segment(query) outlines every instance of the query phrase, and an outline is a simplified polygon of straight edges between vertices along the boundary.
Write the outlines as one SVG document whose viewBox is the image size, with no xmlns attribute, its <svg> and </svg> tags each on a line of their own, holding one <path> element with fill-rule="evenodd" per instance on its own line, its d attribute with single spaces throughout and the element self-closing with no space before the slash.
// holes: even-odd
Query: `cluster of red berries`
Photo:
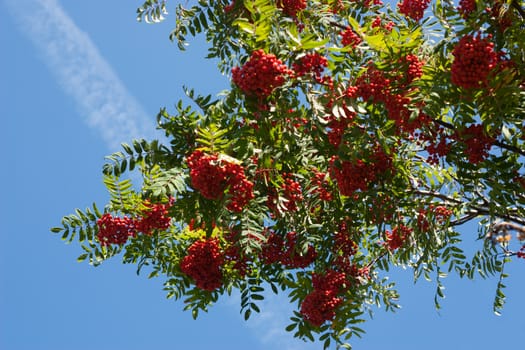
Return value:
<svg viewBox="0 0 525 350">
<path fill-rule="evenodd" d="M 420 209 L 417 215 L 417 227 L 420 232 L 424 232 L 428 231 L 430 227 L 430 223 L 428 218 L 429 214 L 435 222 L 439 225 L 446 223 L 450 218 L 452 216 L 453 212 L 445 206 L 441 205 L 436 206 L 431 204 L 428 209 Z"/>
<path fill-rule="evenodd" d="M 375 102 L 384 102 L 384 98 L 389 94 L 390 88 L 391 80 L 386 77 L 384 73 L 373 65 L 369 65 L 367 68 L 367 71 L 356 80 L 357 93 L 365 102 L 371 100 Z"/>
<path fill-rule="evenodd" d="M 314 193 L 317 193 L 322 201 L 330 201 L 334 198 L 330 190 L 329 185 L 327 179 L 328 174 L 314 169 L 314 176 L 310 184 L 314 187 Z"/>
<path fill-rule="evenodd" d="M 324 70 L 328 63 L 327 59 L 323 56 L 316 52 L 310 53 L 300 58 L 298 62 L 293 64 L 293 69 L 297 77 L 303 76 L 307 74 L 312 74 L 314 78 L 317 82 L 323 82 L 322 75 Z"/>
<path fill-rule="evenodd" d="M 224 262 L 224 257 L 219 245 L 218 239 L 214 238 L 209 238 L 196 241 L 188 248 L 187 254 L 183 259 L 180 264 L 181 271 L 193 279 L 197 287 L 203 290 L 212 291 L 222 286 L 222 277 L 223 277 L 221 268 Z"/>
<path fill-rule="evenodd" d="M 352 161 L 341 161 L 337 156 L 333 156 L 330 161 L 330 166 L 329 168 L 331 177 L 335 179 L 340 193 L 345 196 L 352 196 L 357 191 L 364 191 L 368 190 L 369 183 L 375 180 L 375 174 L 363 160 L 359 159 Z"/>
<path fill-rule="evenodd" d="M 362 42 L 362 38 L 351 28 L 347 28 L 339 34 L 342 36 L 342 45 L 345 46 L 350 46 L 354 48 Z"/>
<path fill-rule="evenodd" d="M 145 204 L 147 209 L 142 213 L 142 217 L 135 221 L 135 226 L 138 231 L 144 233 L 142 234 L 151 235 L 155 229 L 165 230 L 170 227 L 171 221 L 168 211 L 171 206 L 173 202 L 172 200 L 168 203 L 154 203 L 154 204 L 147 202 Z"/>
<path fill-rule="evenodd" d="M 465 89 L 480 88 L 486 84 L 490 75 L 497 66 L 499 61 L 498 55 L 494 50 L 494 43 L 490 41 L 491 36 L 484 37 L 483 39 L 479 33 L 475 36 L 471 35 L 464 35 L 455 46 L 452 52 L 454 59 L 451 68 L 451 79 L 454 84 Z"/>
<path fill-rule="evenodd" d="M 274 89 L 283 85 L 286 80 L 286 76 L 293 75 L 293 71 L 289 69 L 274 54 L 267 54 L 262 50 L 257 50 L 251 53 L 250 59 L 241 67 L 234 67 L 232 70 L 232 77 L 233 81 L 242 91 L 248 95 L 252 95 L 260 98 L 264 98 L 270 95 Z"/>
<path fill-rule="evenodd" d="M 364 192 L 368 190 L 370 185 L 382 175 L 393 169 L 392 157 L 386 154 L 382 148 L 378 145 L 367 158 L 368 163 L 361 159 L 357 159 L 352 161 L 346 160 L 340 160 L 337 156 L 333 156 L 330 160 L 329 165 L 330 176 L 336 180 L 340 193 L 345 196 L 352 196 L 355 192 L 360 191 Z"/>
<path fill-rule="evenodd" d="M 111 214 L 107 213 L 97 220 L 97 229 L 98 227 L 97 238 L 102 246 L 107 246 L 111 244 L 124 245 L 127 241 L 128 237 L 134 237 L 138 231 L 150 236 L 156 229 L 165 230 L 171 226 L 171 220 L 168 211 L 173 203 L 173 199 L 168 203 L 151 203 L 147 200 L 145 204 L 147 209 L 142 212 L 142 216 L 136 218 L 126 217 L 113 217 Z"/>
<path fill-rule="evenodd" d="M 335 316 L 336 309 L 343 303 L 344 299 L 338 296 L 345 288 L 346 277 L 344 273 L 332 270 L 328 270 L 324 275 L 314 273 L 312 277 L 313 291 L 308 294 L 302 302 L 300 312 L 304 319 L 317 328 L 327 321 L 331 321 Z"/>
<path fill-rule="evenodd" d="M 475 11 L 476 9 L 476 1 L 474 0 L 460 0 L 459 2 L 458 11 L 462 16 L 465 19 L 469 17 L 471 13 Z"/>
<path fill-rule="evenodd" d="M 339 225 L 339 229 L 334 235 L 334 243 L 333 248 L 335 252 L 342 254 L 343 257 L 349 257 L 355 255 L 358 249 L 358 245 L 352 240 L 346 223 L 342 223 Z"/>
<path fill-rule="evenodd" d="M 266 242 L 262 245 L 261 260 L 266 264 L 280 263 L 289 268 L 305 268 L 314 262 L 317 256 L 315 249 L 312 245 L 309 245 L 307 251 L 304 253 L 301 252 L 297 237 L 297 233 L 293 231 L 288 233 L 285 238 L 270 230 Z"/>
<path fill-rule="evenodd" d="M 419 58 L 419 57 L 413 54 L 408 54 L 400 59 L 400 63 L 407 66 L 406 70 L 404 70 L 405 77 L 406 79 L 405 84 L 407 85 L 411 83 L 415 80 L 420 78 L 423 74 L 422 68 L 424 64 Z"/>
<path fill-rule="evenodd" d="M 522 246 L 518 252 L 516 252 L 516 256 L 519 258 L 525 259 L 525 245 L 522 245 Z"/>
<path fill-rule="evenodd" d="M 286 200 L 284 203 L 284 205 L 287 211 L 292 212 L 297 210 L 297 203 L 303 200 L 302 190 L 301 186 L 299 182 L 293 179 L 291 174 L 284 174 L 284 183 L 282 187 L 283 191 L 283 195 Z"/>
<path fill-rule="evenodd" d="M 391 231 L 389 230 L 386 231 L 386 244 L 387 248 L 391 251 L 395 250 L 403 246 L 411 234 L 413 230 L 411 228 L 404 225 L 395 226 Z"/>
<path fill-rule="evenodd" d="M 393 21 L 390 21 L 383 25 L 381 16 L 379 14 L 373 21 L 371 25 L 372 28 L 381 28 L 385 30 L 387 32 L 391 32 L 395 24 Z"/>
<path fill-rule="evenodd" d="M 368 208 L 369 215 L 371 223 L 378 224 L 388 222 L 392 220 L 396 211 L 397 207 L 395 201 L 387 195 L 382 195 L 378 194 L 372 198 Z"/>
<path fill-rule="evenodd" d="M 418 136 L 421 143 L 426 143 L 425 148 L 428 154 L 427 161 L 431 164 L 438 164 L 440 159 L 441 158 L 446 156 L 450 151 L 452 147 L 450 141 L 450 137 L 444 127 L 439 126 L 433 129 L 431 133 L 422 133 Z"/>
<path fill-rule="evenodd" d="M 125 244 L 130 236 L 134 236 L 136 232 L 135 227 L 135 223 L 133 219 L 129 217 L 113 217 L 111 214 L 107 213 L 102 215 L 97 221 L 98 232 L 97 237 L 102 247 L 103 246 L 107 246 L 111 244 L 116 244 L 120 245 Z"/>
<path fill-rule="evenodd" d="M 206 154 L 200 150 L 196 150 L 188 157 L 187 162 L 190 169 L 190 177 L 192 182 L 192 186 L 200 192 L 204 198 L 215 200 L 222 198 L 227 188 L 232 197 L 226 207 L 231 211 L 240 212 L 249 201 L 254 198 L 253 189 L 253 183 L 246 178 L 243 167 L 241 165 L 221 159 L 215 154 Z"/>
<path fill-rule="evenodd" d="M 291 17 L 297 17 L 297 13 L 305 9 L 307 5 L 307 1 L 305 0 L 277 0 L 277 6 L 282 9 L 285 14 Z"/>
<path fill-rule="evenodd" d="M 430 0 L 404 0 L 397 5 L 400 13 L 416 21 L 422 20 L 425 10 L 429 7 Z"/>
<path fill-rule="evenodd" d="M 474 124 L 463 130 L 456 133 L 456 139 L 464 144 L 465 144 L 466 148 L 465 152 L 467 155 L 469 162 L 473 164 L 476 164 L 483 161 L 487 158 L 489 151 L 496 139 L 486 134 L 482 125 L 480 124 Z"/>
</svg>

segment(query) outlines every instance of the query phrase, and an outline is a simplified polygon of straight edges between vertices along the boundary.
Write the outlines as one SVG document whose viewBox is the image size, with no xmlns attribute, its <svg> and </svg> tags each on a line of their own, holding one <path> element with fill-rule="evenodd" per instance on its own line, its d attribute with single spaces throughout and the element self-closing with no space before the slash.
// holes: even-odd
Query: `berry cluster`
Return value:
<svg viewBox="0 0 525 350">
<path fill-rule="evenodd" d="M 425 149 L 428 154 L 427 161 L 431 164 L 438 164 L 440 158 L 444 157 L 450 152 L 451 148 L 450 138 L 446 131 L 447 130 L 443 127 L 440 126 L 433 129 L 431 133 L 423 133 L 419 135 L 419 139 L 422 143 L 426 143 Z"/>
<path fill-rule="evenodd" d="M 220 249 L 218 240 L 215 237 L 210 239 L 203 239 L 195 242 L 188 248 L 188 252 L 181 262 L 180 267 L 182 272 L 190 277 L 194 280 L 197 287 L 203 290 L 212 291 L 222 286 L 222 273 L 221 268 L 224 262 L 224 257 Z"/>
<path fill-rule="evenodd" d="M 357 90 L 357 94 L 365 101 L 373 100 L 375 102 L 384 102 L 384 99 L 390 91 L 391 80 L 387 78 L 383 72 L 376 68 L 372 65 L 369 65 L 366 72 L 357 79 L 356 84 Z"/>
<path fill-rule="evenodd" d="M 190 169 L 190 175 L 193 187 L 199 191 L 203 197 L 214 200 L 221 198 L 224 192 L 226 184 L 225 181 L 223 168 L 220 166 L 217 155 L 212 155 L 206 154 L 200 150 L 196 150 L 187 158 L 187 162 Z"/>
<path fill-rule="evenodd" d="M 432 220 L 430 220 L 435 222 L 439 225 L 443 225 L 449 220 L 453 213 L 453 211 L 442 205 L 435 206 L 431 204 L 428 210 L 423 208 L 418 211 L 417 218 L 417 227 L 420 232 L 427 232 L 430 227 L 430 222 L 428 216 L 430 215 Z"/>
<path fill-rule="evenodd" d="M 470 14 L 476 10 L 476 0 L 459 0 L 458 12 L 462 15 L 462 17 L 466 19 L 470 16 Z"/>
<path fill-rule="evenodd" d="M 243 167 L 241 165 L 221 159 L 216 155 L 206 154 L 200 150 L 196 150 L 188 157 L 187 162 L 190 169 L 190 175 L 193 187 L 199 191 L 205 198 L 214 200 L 222 198 L 227 188 L 231 196 L 230 201 L 226 207 L 231 211 L 240 212 L 249 201 L 254 198 L 253 189 L 253 183 L 246 179 Z"/>
<path fill-rule="evenodd" d="M 264 98 L 270 95 L 274 89 L 284 85 L 287 75 L 292 75 L 293 71 L 289 69 L 274 54 L 267 54 L 262 50 L 257 50 L 251 53 L 250 59 L 241 67 L 234 67 L 232 70 L 232 77 L 233 81 L 242 91 L 248 95 L 252 95 L 260 98 Z"/>
<path fill-rule="evenodd" d="M 287 211 L 292 212 L 297 210 L 297 203 L 303 200 L 302 190 L 301 186 L 298 181 L 296 181 L 293 179 L 291 174 L 284 174 L 284 183 L 282 187 L 283 191 L 283 195 L 286 200 L 284 203 L 284 205 Z"/>
<path fill-rule="evenodd" d="M 405 85 L 407 85 L 411 83 L 415 80 L 420 78 L 423 74 L 422 66 L 423 68 L 423 62 L 416 55 L 412 54 L 408 54 L 400 59 L 400 63 L 407 66 L 404 71 L 406 79 Z"/>
<path fill-rule="evenodd" d="M 314 326 L 319 327 L 327 321 L 331 321 L 335 316 L 335 310 L 344 302 L 343 298 L 338 296 L 341 291 L 345 289 L 345 285 L 346 277 L 344 273 L 332 270 L 328 270 L 325 275 L 321 275 L 314 273 L 312 277 L 313 291 L 308 294 L 302 302 L 300 312 L 304 319 Z"/>
<path fill-rule="evenodd" d="M 390 21 L 385 24 L 382 23 L 382 19 L 381 16 L 378 15 L 373 21 L 371 25 L 372 28 L 375 28 L 382 29 L 387 32 L 391 32 L 394 26 L 395 25 L 393 21 Z"/>
<path fill-rule="evenodd" d="M 347 28 L 339 34 L 342 36 L 342 45 L 345 46 L 350 46 L 354 48 L 362 42 L 362 38 L 351 28 Z"/>
<path fill-rule="evenodd" d="M 330 174 L 337 182 L 340 193 L 345 196 L 352 196 L 357 191 L 367 191 L 369 183 L 375 180 L 375 174 L 371 172 L 368 165 L 363 160 L 359 159 L 355 161 L 341 161 L 337 156 L 333 156 L 330 161 Z"/>
<path fill-rule="evenodd" d="M 454 84 L 465 89 L 480 88 L 486 84 L 491 73 L 497 65 L 499 60 L 498 54 L 494 50 L 494 43 L 490 41 L 491 35 L 483 38 L 479 34 L 475 36 L 471 35 L 464 35 L 455 46 L 452 52 L 454 59 L 451 68 L 451 79 Z"/>
<path fill-rule="evenodd" d="M 476 164 L 483 161 L 487 158 L 489 151 L 495 141 L 494 138 L 486 134 L 482 125 L 480 124 L 474 124 L 465 129 L 461 131 L 457 132 L 456 139 L 461 142 L 465 144 L 466 148 L 465 152 L 467 155 L 469 162 L 473 164 Z"/>
<path fill-rule="evenodd" d="M 393 170 L 392 157 L 386 154 L 381 147 L 375 147 L 367 158 L 369 162 L 365 162 L 362 158 L 351 161 L 347 160 L 340 160 L 337 156 L 333 156 L 330 160 L 329 165 L 330 176 L 337 181 L 338 188 L 341 194 L 347 196 L 352 196 L 355 192 L 360 191 L 364 192 L 368 190 L 370 185 L 382 175 L 389 171 Z"/>
<path fill-rule="evenodd" d="M 144 233 L 142 234 L 150 235 L 157 229 L 164 230 L 170 227 L 171 222 L 171 218 L 168 211 L 172 204 L 172 202 L 164 204 L 164 203 L 153 203 L 146 202 L 145 204 L 147 208 L 142 214 L 142 217 L 135 221 L 135 226 L 138 231 Z"/>
<path fill-rule="evenodd" d="M 262 246 L 261 256 L 261 260 L 266 264 L 280 263 L 289 268 L 305 268 L 314 262 L 317 256 L 315 249 L 312 245 L 309 245 L 307 250 L 304 254 L 300 250 L 300 245 L 297 239 L 297 233 L 293 231 L 288 233 L 287 234 L 285 239 L 273 231 L 270 231 L 266 241 Z"/>
<path fill-rule="evenodd" d="M 333 248 L 335 252 L 342 254 L 342 256 L 347 258 L 356 254 L 358 246 L 351 238 L 346 223 L 342 223 L 339 225 L 339 229 L 334 235 L 334 243 Z"/>
<path fill-rule="evenodd" d="M 298 13 L 306 8 L 307 2 L 306 0 L 277 0 L 277 6 L 282 9 L 285 14 L 289 16 L 294 18 L 297 17 L 297 13 Z"/>
<path fill-rule="evenodd" d="M 309 245 L 305 253 L 301 252 L 301 247 L 297 239 L 297 233 L 292 231 L 286 235 L 286 243 L 284 247 L 284 253 L 281 261 L 286 267 L 291 268 L 304 268 L 308 266 L 314 262 L 317 256 L 317 253 L 315 249 L 312 245 Z"/>
<path fill-rule="evenodd" d="M 134 236 L 136 232 L 133 218 L 127 217 L 113 217 L 111 214 L 107 213 L 97 220 L 97 224 L 98 230 L 97 237 L 102 247 L 103 246 L 108 246 L 111 244 L 116 244 L 120 245 L 125 244 L 130 236 Z"/>
<path fill-rule="evenodd" d="M 293 64 L 293 69 L 297 78 L 305 75 L 311 73 L 317 82 L 322 82 L 322 74 L 324 70 L 328 63 L 326 57 L 322 56 L 319 53 L 315 52 L 314 53 L 310 53 L 300 58 L 298 62 Z"/>
<path fill-rule="evenodd" d="M 393 228 L 392 231 L 388 230 L 386 232 L 386 244 L 387 248 L 391 251 L 395 250 L 403 246 L 411 234 L 412 233 L 412 229 L 404 225 L 400 225 Z"/>
<path fill-rule="evenodd" d="M 312 180 L 311 184 L 315 190 L 313 192 L 318 194 L 320 199 L 323 201 L 330 201 L 334 198 L 330 190 L 329 185 L 327 179 L 328 174 L 314 169 L 314 176 Z"/>
<path fill-rule="evenodd" d="M 522 246 L 518 252 L 516 252 L 516 256 L 519 258 L 525 259 L 525 245 L 522 245 Z"/>
<path fill-rule="evenodd" d="M 372 223 L 379 224 L 389 222 L 393 219 L 397 209 L 396 203 L 390 196 L 386 195 L 379 194 L 371 198 L 371 201 L 369 205 L 368 210 L 370 216 L 370 220 Z"/>
<path fill-rule="evenodd" d="M 404 0 L 397 5 L 400 13 L 416 21 L 422 20 L 425 10 L 429 7 L 430 0 Z"/>
</svg>

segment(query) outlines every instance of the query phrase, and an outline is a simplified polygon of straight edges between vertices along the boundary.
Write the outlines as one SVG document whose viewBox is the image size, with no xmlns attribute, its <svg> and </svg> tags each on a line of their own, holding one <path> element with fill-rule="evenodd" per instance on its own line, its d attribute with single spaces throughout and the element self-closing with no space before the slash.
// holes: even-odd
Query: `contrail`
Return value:
<svg viewBox="0 0 525 350">
<path fill-rule="evenodd" d="M 7 7 L 19 25 L 20 30 L 30 39 L 66 94 L 70 95 L 74 100 L 80 112 L 86 119 L 88 125 L 98 131 L 109 148 L 113 151 L 119 149 L 121 142 L 128 142 L 134 138 L 142 138 L 151 139 L 156 137 L 154 117 L 147 115 L 142 107 L 127 90 L 108 62 L 106 61 L 88 35 L 80 29 L 62 8 L 57 0 L 4 0 Z"/>
</svg>

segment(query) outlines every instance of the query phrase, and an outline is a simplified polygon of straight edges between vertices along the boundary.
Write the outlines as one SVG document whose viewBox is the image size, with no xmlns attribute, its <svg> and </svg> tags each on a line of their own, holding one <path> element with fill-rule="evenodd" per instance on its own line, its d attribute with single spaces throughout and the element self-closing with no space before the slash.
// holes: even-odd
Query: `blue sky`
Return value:
<svg viewBox="0 0 525 350">
<path fill-rule="evenodd" d="M 167 38 L 173 24 L 173 15 L 160 25 L 139 24 L 135 20 L 135 10 L 143 1 L 113 0 L 68 1 L 48 0 L 0 0 L 0 96 L 3 126 L 0 142 L 3 158 L 0 179 L 4 186 L 0 210 L 0 349 L 10 350 L 71 349 L 210 349 L 320 349 L 320 345 L 297 341 L 284 331 L 291 310 L 285 299 L 272 297 L 262 304 L 263 313 L 246 322 L 240 317 L 237 297 L 222 301 L 196 321 L 182 311 L 182 303 L 164 299 L 161 280 L 136 276 L 133 266 L 124 266 L 116 259 L 96 268 L 75 261 L 81 250 L 75 245 L 67 246 L 48 230 L 76 207 L 85 208 L 95 201 L 102 206 L 108 200 L 100 178 L 104 156 L 118 149 L 118 144 L 133 137 L 154 137 L 154 118 L 160 107 L 171 107 L 182 95 L 182 85 L 188 85 L 203 93 L 217 93 L 228 86 L 228 81 L 215 70 L 214 62 L 205 61 L 202 43 L 197 41 L 183 54 Z M 494 316 L 491 310 L 496 280 L 463 281 L 453 277 L 445 280 L 447 297 L 439 314 L 433 307 L 434 285 L 423 282 L 413 285 L 409 272 L 397 272 L 393 275 L 400 283 L 402 309 L 396 315 L 378 310 L 374 320 L 364 325 L 367 333 L 363 339 L 354 341 L 354 349 L 488 349 L 502 346 L 521 347 L 523 326 L 523 301 L 520 297 L 525 289 L 525 261 L 510 263 L 507 293 L 509 298 L 502 317 Z M 471 226 L 463 230 L 466 238 L 475 245 L 476 228 Z M 168 2 L 170 10 L 176 4 Z"/>
</svg>

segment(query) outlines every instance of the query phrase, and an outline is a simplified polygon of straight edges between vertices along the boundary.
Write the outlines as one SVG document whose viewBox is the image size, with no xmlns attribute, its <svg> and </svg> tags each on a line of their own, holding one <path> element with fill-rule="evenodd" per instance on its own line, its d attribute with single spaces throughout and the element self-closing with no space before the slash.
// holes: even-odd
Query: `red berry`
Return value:
<svg viewBox="0 0 525 350">
<path fill-rule="evenodd" d="M 478 34 L 477 36 L 467 35 L 463 36 L 455 46 L 452 52 L 454 59 L 451 69 L 451 79 L 454 84 L 465 89 L 480 88 L 486 85 L 490 74 L 498 63 L 498 55 L 494 50 L 494 44 L 489 40 L 490 36 L 483 38 Z"/>
<path fill-rule="evenodd" d="M 134 221 L 128 217 L 113 217 L 111 214 L 107 213 L 97 220 L 97 227 L 98 229 L 97 238 L 102 246 L 106 246 L 113 244 L 124 245 L 127 241 L 128 237 L 135 235 Z"/>
<path fill-rule="evenodd" d="M 219 246 L 218 240 L 214 238 L 204 239 L 194 242 L 188 249 L 188 253 L 182 260 L 180 265 L 181 271 L 190 277 L 195 281 L 197 287 L 204 290 L 212 291 L 222 286 L 222 273 L 221 268 L 224 262 L 224 257 Z"/>
<path fill-rule="evenodd" d="M 294 73 L 284 65 L 281 60 L 277 59 L 275 55 L 271 54 L 267 54 L 262 50 L 256 50 L 251 55 L 250 59 L 241 67 L 234 67 L 232 70 L 232 77 L 233 81 L 245 94 L 255 96 L 260 98 L 264 98 L 270 95 L 274 89 L 283 85 L 286 81 L 286 77 Z"/>
<path fill-rule="evenodd" d="M 397 5 L 400 13 L 416 21 L 418 21 L 422 19 L 424 15 L 424 12 L 427 8 L 429 6 L 430 0 L 404 0 Z"/>
</svg>

